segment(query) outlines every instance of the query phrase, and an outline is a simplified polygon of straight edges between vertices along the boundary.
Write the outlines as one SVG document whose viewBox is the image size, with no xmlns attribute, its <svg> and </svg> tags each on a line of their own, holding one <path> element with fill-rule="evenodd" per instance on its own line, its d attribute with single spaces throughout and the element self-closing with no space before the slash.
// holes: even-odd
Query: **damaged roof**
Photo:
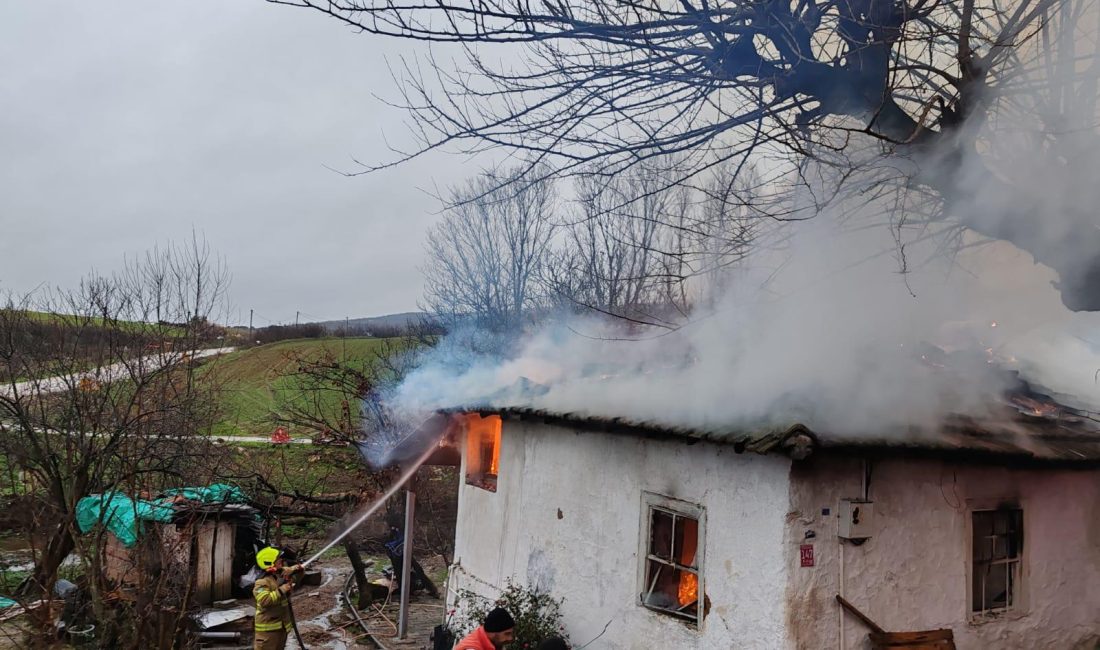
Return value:
<svg viewBox="0 0 1100 650">
<path fill-rule="evenodd" d="M 683 439 L 688 442 L 705 441 L 732 446 L 736 452 L 781 453 L 799 461 L 815 453 L 872 453 L 911 456 L 931 455 L 999 462 L 1023 462 L 1100 465 L 1100 417 L 1075 397 L 1054 393 L 1031 383 L 1015 370 L 1006 370 L 982 358 L 982 367 L 995 374 L 1002 389 L 986 396 L 986 407 L 981 417 L 944 414 L 935 426 L 901 427 L 885 423 L 874 433 L 819 428 L 811 410 L 791 404 L 793 410 L 772 414 L 766 422 L 709 423 L 702 425 L 650 420 L 625 413 L 612 417 L 576 412 L 557 412 L 524 404 L 524 398 L 537 398 L 549 388 L 522 377 L 518 386 L 462 407 L 442 409 L 439 414 L 469 413 L 498 414 L 506 419 L 537 420 L 585 431 L 594 431 L 648 437 Z M 949 354 L 929 345 L 919 349 L 921 362 L 937 372 L 949 373 L 960 364 L 974 362 L 968 354 Z"/>
<path fill-rule="evenodd" d="M 780 453 L 799 461 L 818 451 L 837 453 L 860 453 L 877 452 L 895 455 L 929 455 L 1067 464 L 1100 464 L 1100 422 L 1090 414 L 1065 407 L 1042 395 L 1010 395 L 999 416 L 982 419 L 963 417 L 946 417 L 937 431 L 890 431 L 878 436 L 816 430 L 801 422 L 778 425 L 700 429 L 632 421 L 628 417 L 606 418 L 574 413 L 555 413 L 532 408 L 496 407 L 446 409 L 445 413 L 477 412 L 483 414 L 497 414 L 508 420 L 533 420 L 570 427 L 579 430 L 659 438 L 678 438 L 689 442 L 706 441 L 733 446 L 736 452 Z"/>
</svg>

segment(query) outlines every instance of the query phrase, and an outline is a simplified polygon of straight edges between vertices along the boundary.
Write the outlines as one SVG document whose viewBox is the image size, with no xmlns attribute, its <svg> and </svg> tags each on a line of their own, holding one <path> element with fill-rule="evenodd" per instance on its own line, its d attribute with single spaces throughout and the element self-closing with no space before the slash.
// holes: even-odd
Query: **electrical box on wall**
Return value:
<svg viewBox="0 0 1100 650">
<path fill-rule="evenodd" d="M 838 536 L 844 539 L 861 540 L 873 537 L 874 531 L 873 502 L 861 500 L 844 499 L 839 502 L 838 513 Z"/>
</svg>

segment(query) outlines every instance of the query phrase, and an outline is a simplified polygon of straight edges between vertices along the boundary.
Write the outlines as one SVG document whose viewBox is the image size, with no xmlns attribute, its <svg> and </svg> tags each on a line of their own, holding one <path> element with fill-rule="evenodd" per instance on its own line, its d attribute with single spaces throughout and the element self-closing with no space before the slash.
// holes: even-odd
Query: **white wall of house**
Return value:
<svg viewBox="0 0 1100 650">
<path fill-rule="evenodd" d="M 617 650 L 744 648 L 768 650 L 790 647 L 783 614 L 790 566 L 783 546 L 790 501 L 789 460 L 780 456 L 738 455 L 731 447 L 645 439 L 621 435 L 585 433 L 543 423 L 506 421 L 503 428 L 497 492 L 461 484 L 454 559 L 461 566 L 453 573 L 452 586 L 492 594 L 489 584 L 502 584 L 506 578 L 547 589 L 556 597 L 564 597 L 563 618 L 574 643 L 585 643 L 599 636 L 593 647 Z M 702 505 L 706 511 L 702 583 L 712 606 L 701 630 L 639 605 L 638 564 L 644 490 Z"/>
<path fill-rule="evenodd" d="M 1013 469 L 925 460 L 882 460 L 873 462 L 869 494 L 874 503 L 875 535 L 860 546 L 844 545 L 845 597 L 888 631 L 952 628 L 959 648 L 1029 649 L 1034 648 L 1095 648 L 1100 628 L 1100 471 Z M 841 498 L 860 496 L 861 473 L 859 460 L 812 457 L 792 468 L 792 512 L 787 534 L 788 562 L 791 573 L 787 615 L 795 647 L 806 650 L 839 647 L 839 608 L 833 598 L 839 590 L 841 548 L 837 537 L 836 505 Z M 971 542 L 968 522 L 973 508 L 984 509 L 1002 503 L 1018 503 L 1024 514 L 1022 610 L 985 620 L 971 620 L 968 593 Z M 851 617 L 845 617 L 845 649 L 868 647 L 867 628 Z M 814 543 L 815 567 L 800 569 L 799 544 Z M 805 539 L 807 530 L 816 533 L 813 539 Z M 830 516 L 822 516 L 822 508 L 830 508 Z"/>
</svg>

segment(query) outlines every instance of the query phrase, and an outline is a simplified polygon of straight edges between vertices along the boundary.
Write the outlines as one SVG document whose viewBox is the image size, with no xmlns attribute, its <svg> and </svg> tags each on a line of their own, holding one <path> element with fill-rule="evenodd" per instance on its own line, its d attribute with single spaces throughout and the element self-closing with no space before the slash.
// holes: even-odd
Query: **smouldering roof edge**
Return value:
<svg viewBox="0 0 1100 650">
<path fill-rule="evenodd" d="M 534 420 L 563 425 L 582 430 L 654 438 L 679 438 L 690 444 L 700 441 L 732 446 L 737 453 L 748 451 L 760 454 L 780 453 L 799 461 L 818 450 L 836 454 L 862 454 L 873 453 L 898 456 L 934 456 L 993 462 L 1011 461 L 1028 463 L 1100 466 L 1100 429 L 1081 420 L 1025 416 L 1001 423 L 983 422 L 958 418 L 946 421 L 937 434 L 905 432 L 887 436 L 842 435 L 815 431 L 803 423 L 706 430 L 631 421 L 625 418 L 604 418 L 574 413 L 555 413 L 533 408 L 481 406 L 441 409 L 439 413 L 452 414 L 476 412 L 484 415 L 495 414 L 507 419 Z"/>
<path fill-rule="evenodd" d="M 815 434 L 803 424 L 795 423 L 788 426 L 760 427 L 752 430 L 731 428 L 723 431 L 705 431 L 689 428 L 671 427 L 657 423 L 634 422 L 624 418 L 603 418 L 574 413 L 555 413 L 539 409 L 516 407 L 463 407 L 442 409 L 438 412 L 447 414 L 478 413 L 484 415 L 498 415 L 507 420 L 535 420 L 553 424 L 561 424 L 587 431 L 628 435 L 652 438 L 679 438 L 690 444 L 701 441 L 732 446 L 738 454 L 747 451 L 760 454 L 780 452 L 796 458 L 804 458 L 816 443 Z"/>
</svg>

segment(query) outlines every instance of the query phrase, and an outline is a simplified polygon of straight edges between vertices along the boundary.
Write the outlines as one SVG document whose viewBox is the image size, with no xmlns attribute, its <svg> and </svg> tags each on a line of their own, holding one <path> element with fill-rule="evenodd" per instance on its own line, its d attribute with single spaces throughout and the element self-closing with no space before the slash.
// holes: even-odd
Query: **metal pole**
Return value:
<svg viewBox="0 0 1100 650">
<path fill-rule="evenodd" d="M 416 497 L 413 489 L 406 489 L 406 502 L 404 532 L 402 571 L 400 582 L 401 589 L 398 628 L 398 639 L 407 639 L 409 602 L 412 589 L 411 578 L 411 570 L 413 559 L 414 518 Z"/>
</svg>

